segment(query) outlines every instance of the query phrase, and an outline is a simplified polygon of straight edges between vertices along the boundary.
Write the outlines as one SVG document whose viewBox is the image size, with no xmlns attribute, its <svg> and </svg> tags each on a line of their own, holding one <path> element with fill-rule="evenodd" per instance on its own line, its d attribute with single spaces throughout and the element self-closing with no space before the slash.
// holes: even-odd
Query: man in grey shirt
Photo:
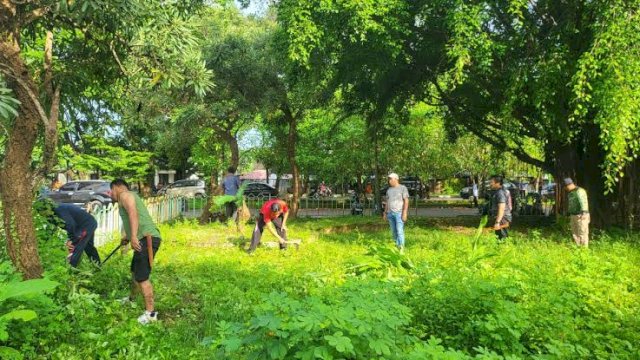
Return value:
<svg viewBox="0 0 640 360">
<path fill-rule="evenodd" d="M 490 187 L 494 192 L 491 201 L 490 216 L 495 219 L 494 226 L 495 233 L 499 240 L 502 240 L 508 237 L 508 229 L 512 221 L 512 201 L 510 192 L 503 187 L 503 180 L 502 176 L 495 175 L 490 178 Z"/>
<path fill-rule="evenodd" d="M 388 220 L 391 228 L 392 236 L 399 250 L 403 253 L 405 244 L 404 231 L 404 224 L 407 220 L 407 216 L 409 203 L 409 194 L 407 188 L 399 183 L 399 176 L 395 173 L 388 174 L 389 187 L 387 191 L 387 200 L 383 217 L 383 219 Z"/>
<path fill-rule="evenodd" d="M 225 195 L 235 196 L 238 191 L 240 186 L 240 182 L 239 178 L 235 174 L 236 169 L 232 166 L 228 168 L 228 173 L 223 180 L 222 185 Z M 232 218 L 237 211 L 237 207 L 236 202 L 227 202 L 225 205 L 225 214 L 228 219 Z"/>
</svg>

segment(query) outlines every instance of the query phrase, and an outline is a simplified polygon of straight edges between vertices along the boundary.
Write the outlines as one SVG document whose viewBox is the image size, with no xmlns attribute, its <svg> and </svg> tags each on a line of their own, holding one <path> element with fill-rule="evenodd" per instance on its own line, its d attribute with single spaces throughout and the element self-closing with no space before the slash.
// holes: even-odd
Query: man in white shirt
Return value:
<svg viewBox="0 0 640 360">
<path fill-rule="evenodd" d="M 407 218 L 409 202 L 409 194 L 407 188 L 399 183 L 399 176 L 395 173 L 388 174 L 389 187 L 386 194 L 387 198 L 383 219 L 388 220 L 389 222 L 393 238 L 398 249 L 402 252 L 404 251 L 405 242 L 404 231 L 404 223 L 406 222 Z"/>
</svg>

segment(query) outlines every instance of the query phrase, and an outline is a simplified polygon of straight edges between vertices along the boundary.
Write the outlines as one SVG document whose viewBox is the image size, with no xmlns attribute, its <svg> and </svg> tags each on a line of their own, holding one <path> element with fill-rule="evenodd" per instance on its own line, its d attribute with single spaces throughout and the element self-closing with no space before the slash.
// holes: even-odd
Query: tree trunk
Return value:
<svg viewBox="0 0 640 360">
<path fill-rule="evenodd" d="M 225 133 L 223 137 L 228 144 L 230 149 L 231 154 L 230 165 L 237 169 L 239 165 L 239 147 L 237 139 L 234 135 L 228 132 L 226 133 Z"/>
<path fill-rule="evenodd" d="M 579 158 L 578 169 L 583 171 L 577 173 L 577 183 L 587 191 L 592 225 L 597 228 L 605 228 L 616 222 L 612 205 L 614 198 L 611 194 L 605 196 L 605 187 L 602 170 L 600 164 L 604 164 L 605 154 L 600 145 L 600 131 L 597 125 L 591 124 L 584 127 L 586 145 L 583 152 L 579 153 Z"/>
<path fill-rule="evenodd" d="M 213 204 L 213 199 L 219 186 L 218 183 L 218 176 L 217 169 L 213 169 L 210 175 L 210 184 L 209 195 L 205 204 L 201 215 L 199 219 L 199 224 L 206 224 L 211 222 L 213 215 L 211 211 L 211 208 Z"/>
<path fill-rule="evenodd" d="M 281 177 L 280 174 L 276 174 L 276 180 L 274 186 L 276 190 L 279 190 L 280 188 Z"/>
<path fill-rule="evenodd" d="M 373 185 L 373 189 L 374 193 L 373 196 L 375 200 L 374 202 L 378 207 L 374 209 L 375 215 L 379 215 L 384 212 L 384 208 L 382 203 L 381 184 L 381 180 L 383 177 L 382 170 L 380 166 L 380 149 L 377 129 L 374 129 L 373 139 L 374 147 L 374 163 L 375 179 Z"/>
<path fill-rule="evenodd" d="M 291 167 L 292 177 L 292 190 L 293 196 L 291 205 L 290 216 L 294 218 L 297 216 L 299 206 L 300 188 L 300 177 L 299 170 L 296 159 L 297 122 L 297 116 L 293 115 L 288 105 L 283 106 L 283 111 L 289 127 L 287 149 L 287 157 Z"/>
<path fill-rule="evenodd" d="M 619 203 L 618 213 L 626 229 L 630 230 L 634 230 L 636 224 L 640 218 L 640 188 L 638 185 L 638 169 L 640 164 L 640 160 L 636 160 L 626 166 L 625 175 L 620 182 L 618 203 Z"/>
<path fill-rule="evenodd" d="M 572 178 L 576 184 L 586 190 L 589 201 L 589 208 L 591 215 L 591 223 L 593 227 L 602 228 L 611 225 L 615 220 L 611 218 L 613 213 L 612 202 L 612 196 L 604 194 L 605 188 L 601 169 L 599 165 L 603 163 L 604 153 L 599 144 L 599 130 L 593 125 L 586 125 L 583 131 L 582 138 L 567 145 L 556 147 L 555 156 L 555 168 L 553 173 L 556 181 L 556 215 L 567 215 L 567 194 L 564 188 L 563 180 L 568 177 Z"/>
<path fill-rule="evenodd" d="M 217 169 L 213 169 L 210 178 L 210 187 L 209 196 L 199 220 L 202 225 L 208 223 L 214 218 L 211 209 L 213 202 L 213 198 L 219 190 L 218 177 Z M 239 148 L 237 139 L 230 131 L 219 131 L 218 134 L 226 141 L 229 146 L 231 154 L 230 165 L 237 169 L 239 165 Z M 223 165 L 225 161 L 224 148 L 221 155 Z"/>
<path fill-rule="evenodd" d="M 6 147 L 4 163 L 0 172 L 0 197 L 3 203 L 4 228 L 7 244 L 7 251 L 13 263 L 26 280 L 41 277 L 43 270 L 38 252 L 32 210 L 34 174 L 31 169 L 32 154 L 38 135 L 39 124 L 42 120 L 42 113 L 37 96 L 37 88 L 29 76 L 28 71 L 19 56 L 19 51 L 18 45 L 0 42 L 0 62 L 9 66 L 12 72 L 12 76 L 6 76 L 9 85 L 13 90 L 16 97 L 21 103 L 18 116 L 13 124 Z"/>
<path fill-rule="evenodd" d="M 574 145 L 568 144 L 570 145 L 560 146 L 554 151 L 555 155 L 554 169 L 553 173 L 556 183 L 556 187 L 555 210 L 556 216 L 565 216 L 567 213 L 567 194 L 563 185 L 563 179 L 569 177 L 577 181 L 576 177 L 577 155 Z"/>
</svg>

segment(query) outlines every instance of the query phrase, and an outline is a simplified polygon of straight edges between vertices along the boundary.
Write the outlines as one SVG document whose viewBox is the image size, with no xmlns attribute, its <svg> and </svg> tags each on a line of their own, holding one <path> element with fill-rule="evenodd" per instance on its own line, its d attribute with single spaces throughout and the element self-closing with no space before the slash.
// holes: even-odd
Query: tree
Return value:
<svg viewBox="0 0 640 360">
<path fill-rule="evenodd" d="M 62 94 L 90 94 L 93 89 L 107 86 L 124 77 L 131 77 L 124 65 L 133 48 L 139 49 L 157 67 L 144 69 L 157 74 L 151 79 L 154 84 L 173 85 L 175 77 L 163 67 L 162 54 L 158 54 L 140 36 L 147 34 L 167 34 L 166 28 L 173 21 L 190 13 L 201 4 L 197 1 L 158 1 L 114 0 L 106 4 L 100 1 L 71 2 L 67 1 L 18 1 L 9 0 L 0 2 L 0 72 L 20 104 L 17 115 L 10 120 L 5 154 L 0 172 L 0 191 L 3 204 L 4 227 L 8 252 L 15 266 L 28 278 L 38 277 L 42 274 L 31 213 L 33 179 L 46 175 L 55 163 L 58 121 Z M 36 171 L 32 171 L 32 153 L 41 134 L 43 134 L 43 159 Z M 145 83 L 140 70 L 136 79 Z M 176 43 L 165 38 L 167 45 Z"/>
<path fill-rule="evenodd" d="M 131 151 L 117 146 L 112 146 L 106 143 L 104 139 L 91 140 L 91 154 L 85 153 L 77 155 L 71 160 L 71 164 L 74 169 L 81 171 L 98 171 L 99 174 L 103 174 L 110 178 L 121 178 L 128 179 L 131 183 L 145 181 L 151 169 L 151 158 L 153 154 L 150 152 Z"/>
<path fill-rule="evenodd" d="M 278 39 L 280 30 L 270 17 L 259 19 L 242 16 L 235 7 L 209 10 L 201 19 L 203 37 L 207 39 L 204 50 L 207 67 L 216 77 L 216 88 L 208 92 L 201 102 L 191 102 L 183 115 L 190 119 L 194 130 L 203 129 L 212 129 L 219 139 L 227 143 L 230 150 L 231 158 L 230 165 L 238 168 L 240 158 L 237 138 L 239 131 L 255 124 L 258 117 L 270 122 L 287 128 L 286 137 L 276 139 L 287 149 L 286 155 L 293 177 L 293 195 L 292 216 L 296 214 L 300 188 L 300 176 L 296 158 L 297 124 L 304 118 L 306 94 L 301 91 L 303 87 L 293 83 L 288 72 L 286 58 L 281 55 Z"/>
<path fill-rule="evenodd" d="M 401 114 L 408 104 L 423 100 L 446 109 L 447 127 L 461 126 L 486 142 L 513 154 L 523 161 L 553 173 L 557 179 L 572 175 L 589 191 L 594 221 L 602 224 L 608 219 L 613 198 L 605 196 L 624 172 L 624 168 L 640 153 L 633 130 L 638 128 L 637 81 L 633 75 L 637 68 L 639 1 L 633 1 L 473 1 L 464 2 L 453 0 L 427 1 L 372 0 L 333 2 L 285 0 L 279 3 L 279 22 L 287 29 L 289 57 L 314 75 L 330 92 L 339 90 L 347 108 L 359 108 L 372 114 L 371 120 L 381 119 L 389 109 Z M 544 147 L 543 155 L 529 153 L 528 143 L 539 140 Z"/>
</svg>

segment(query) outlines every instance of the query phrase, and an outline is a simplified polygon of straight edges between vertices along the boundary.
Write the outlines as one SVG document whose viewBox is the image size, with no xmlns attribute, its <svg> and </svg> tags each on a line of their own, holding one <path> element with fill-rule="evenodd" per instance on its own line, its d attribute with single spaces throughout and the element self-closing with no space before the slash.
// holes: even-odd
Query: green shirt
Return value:
<svg viewBox="0 0 640 360">
<path fill-rule="evenodd" d="M 578 214 L 589 212 L 589 208 L 587 194 L 585 190 L 577 186 L 573 191 L 569 192 L 568 197 L 568 209 L 569 215 L 580 215 Z"/>
<path fill-rule="evenodd" d="M 138 216 L 138 223 L 137 240 L 143 239 L 147 235 L 154 237 L 160 238 L 160 233 L 152 219 L 145 205 L 140 197 L 135 193 L 131 193 L 135 200 L 135 204 Z M 131 240 L 131 228 L 129 219 L 129 215 L 123 206 L 119 206 L 119 212 L 127 238 L 127 239 Z"/>
</svg>

